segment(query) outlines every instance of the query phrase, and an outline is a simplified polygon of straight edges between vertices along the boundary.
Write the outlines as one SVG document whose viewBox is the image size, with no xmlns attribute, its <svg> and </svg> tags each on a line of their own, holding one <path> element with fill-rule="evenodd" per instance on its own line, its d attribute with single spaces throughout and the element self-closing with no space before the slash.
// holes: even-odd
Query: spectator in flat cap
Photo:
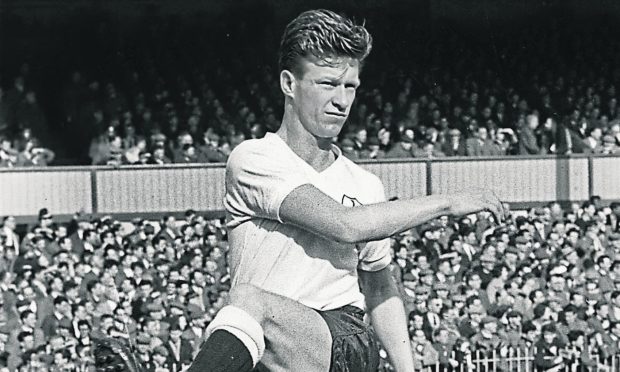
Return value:
<svg viewBox="0 0 620 372">
<path fill-rule="evenodd" d="M 408 313 L 415 309 L 416 290 L 418 281 L 416 277 L 411 273 L 409 272 L 402 275 L 402 285 L 399 286 L 399 290 L 405 307 L 406 313 Z"/>
<path fill-rule="evenodd" d="M 415 144 L 413 138 L 406 135 L 403 135 L 399 141 L 393 145 L 391 149 L 387 151 L 385 157 L 388 158 L 413 158 L 414 151 L 419 151 L 419 147 Z"/>
<path fill-rule="evenodd" d="M 475 334 L 471 339 L 472 345 L 475 349 L 480 351 L 490 356 L 493 351 L 499 350 L 502 345 L 502 341 L 497 334 L 498 330 L 498 321 L 495 317 L 489 316 L 485 316 L 480 323 L 480 331 Z"/>
</svg>

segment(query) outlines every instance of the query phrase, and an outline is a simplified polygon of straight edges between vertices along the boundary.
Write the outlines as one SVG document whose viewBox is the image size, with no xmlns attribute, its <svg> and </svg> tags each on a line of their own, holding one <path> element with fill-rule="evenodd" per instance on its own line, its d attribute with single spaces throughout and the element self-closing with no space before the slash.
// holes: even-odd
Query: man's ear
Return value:
<svg viewBox="0 0 620 372">
<path fill-rule="evenodd" d="M 280 74 L 280 83 L 281 89 L 284 95 L 293 98 L 294 91 L 297 83 L 298 83 L 296 77 L 291 71 L 287 70 L 282 70 Z"/>
</svg>

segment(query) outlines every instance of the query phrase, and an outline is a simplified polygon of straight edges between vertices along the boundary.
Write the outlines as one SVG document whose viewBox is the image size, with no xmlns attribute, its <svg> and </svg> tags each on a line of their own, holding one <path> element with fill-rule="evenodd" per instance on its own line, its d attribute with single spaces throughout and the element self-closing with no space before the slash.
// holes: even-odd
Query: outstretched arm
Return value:
<svg viewBox="0 0 620 372">
<path fill-rule="evenodd" d="M 414 371 L 413 358 L 408 333 L 406 316 L 403 303 L 399 296 L 397 287 L 387 267 L 377 272 L 359 271 L 361 287 L 366 299 L 367 310 L 370 316 L 372 324 L 382 345 L 388 353 L 390 360 L 396 371 Z"/>
<path fill-rule="evenodd" d="M 412 228 L 442 215 L 461 215 L 473 213 L 483 210 L 490 210 L 495 216 L 497 221 L 503 220 L 504 216 L 503 208 L 499 200 L 491 190 L 477 190 L 455 194 L 435 195 L 406 200 L 399 200 L 354 207 L 346 207 L 332 199 L 317 188 L 309 184 L 305 184 L 296 188 L 285 197 L 280 207 L 279 214 L 283 222 L 293 224 L 330 239 L 345 243 L 356 243 L 382 239 Z"/>
</svg>

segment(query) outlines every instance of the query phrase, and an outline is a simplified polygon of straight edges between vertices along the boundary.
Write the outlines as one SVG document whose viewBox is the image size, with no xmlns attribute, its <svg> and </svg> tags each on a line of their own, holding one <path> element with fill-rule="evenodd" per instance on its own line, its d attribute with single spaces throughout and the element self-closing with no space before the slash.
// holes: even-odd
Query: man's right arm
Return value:
<svg viewBox="0 0 620 372">
<path fill-rule="evenodd" d="M 497 221 L 501 221 L 504 216 L 503 208 L 499 200 L 491 190 L 478 190 L 453 194 L 427 196 L 406 200 L 399 200 L 359 206 L 352 208 L 346 207 L 332 199 L 317 188 L 309 184 L 305 184 L 296 188 L 285 197 L 280 206 L 279 215 L 283 222 L 293 224 L 319 235 L 344 243 L 356 243 L 383 239 L 412 228 L 443 215 L 463 215 L 477 212 L 483 210 L 490 210 L 495 216 Z"/>
</svg>

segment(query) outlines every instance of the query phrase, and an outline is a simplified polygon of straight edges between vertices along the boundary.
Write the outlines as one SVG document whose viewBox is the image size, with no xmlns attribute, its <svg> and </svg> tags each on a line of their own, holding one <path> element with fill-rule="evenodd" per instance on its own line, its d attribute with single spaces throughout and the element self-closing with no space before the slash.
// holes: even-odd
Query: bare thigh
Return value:
<svg viewBox="0 0 620 372">
<path fill-rule="evenodd" d="M 262 326 L 265 337 L 266 350 L 257 370 L 276 372 L 295 371 L 329 371 L 330 366 L 332 342 L 330 330 L 324 320 L 316 311 L 289 298 L 265 291 L 248 284 L 241 284 L 234 287 L 230 293 L 230 303 L 244 310 L 254 317 Z"/>
</svg>

